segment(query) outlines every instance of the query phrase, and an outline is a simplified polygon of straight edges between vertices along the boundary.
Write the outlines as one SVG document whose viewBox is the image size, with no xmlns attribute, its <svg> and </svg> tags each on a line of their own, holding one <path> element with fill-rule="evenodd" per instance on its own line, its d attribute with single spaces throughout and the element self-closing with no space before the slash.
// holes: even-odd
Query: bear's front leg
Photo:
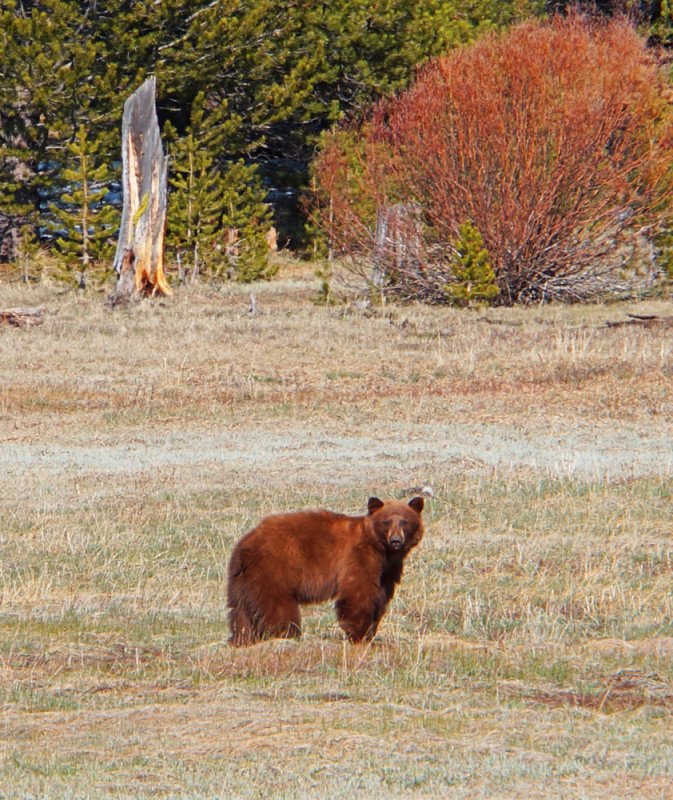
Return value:
<svg viewBox="0 0 673 800">
<path fill-rule="evenodd" d="M 340 625 L 351 642 L 357 643 L 371 640 L 375 635 L 380 621 L 388 604 L 388 599 L 385 591 L 380 586 L 365 592 L 360 586 L 357 590 L 353 590 L 338 597 L 335 606 L 337 615 Z"/>
</svg>

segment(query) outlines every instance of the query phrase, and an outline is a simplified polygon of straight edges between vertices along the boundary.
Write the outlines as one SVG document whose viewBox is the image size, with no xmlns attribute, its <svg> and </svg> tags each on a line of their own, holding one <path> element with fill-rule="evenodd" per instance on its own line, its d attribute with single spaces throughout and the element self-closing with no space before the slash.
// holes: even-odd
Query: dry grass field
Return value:
<svg viewBox="0 0 673 800">
<path fill-rule="evenodd" d="M 0 307 L 45 305 L 45 324 L 31 328 L 0 327 L 0 798 L 398 798 L 673 798 L 673 330 L 604 326 L 629 312 L 673 314 L 672 302 L 457 312 L 451 309 L 392 305 L 365 313 L 354 306 L 319 307 L 310 302 L 318 287 L 310 271 L 294 267 L 269 284 L 254 287 L 261 315 L 249 315 L 248 287 L 202 288 L 111 312 L 97 293 L 78 296 L 51 285 L 0 285 Z M 426 538 L 409 559 L 403 582 L 371 646 L 346 645 L 328 605 L 305 611 L 303 639 L 234 651 L 227 643 L 225 581 L 227 557 L 236 540 L 268 512 L 317 506 L 360 514 L 370 494 L 397 496 L 426 483 L 435 489 L 426 511 Z"/>
</svg>

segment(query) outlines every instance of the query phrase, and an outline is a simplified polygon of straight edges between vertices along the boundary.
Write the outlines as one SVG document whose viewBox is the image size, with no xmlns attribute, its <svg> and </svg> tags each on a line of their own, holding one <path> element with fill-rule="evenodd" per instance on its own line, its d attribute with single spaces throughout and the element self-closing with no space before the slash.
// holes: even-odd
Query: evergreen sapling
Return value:
<svg viewBox="0 0 673 800">
<path fill-rule="evenodd" d="M 495 282 L 495 274 L 490 265 L 488 251 L 484 248 L 482 236 L 472 222 L 468 219 L 459 227 L 459 237 L 454 243 L 455 257 L 451 264 L 454 281 L 445 286 L 447 296 L 453 304 L 462 307 L 484 304 L 488 305 L 499 295 L 499 289 Z"/>
<path fill-rule="evenodd" d="M 62 266 L 56 277 L 72 283 L 77 283 L 80 289 L 85 287 L 85 277 L 93 267 L 101 265 L 110 258 L 112 251 L 112 239 L 118 223 L 118 211 L 105 201 L 111 179 L 109 168 L 105 162 L 96 163 L 100 158 L 100 142 L 90 140 L 84 126 L 80 126 L 73 141 L 67 147 L 73 166 L 64 169 L 62 175 L 70 189 L 61 195 L 61 205 L 52 204 L 50 209 L 55 218 L 51 225 L 61 234 L 56 241 L 55 250 Z"/>
</svg>

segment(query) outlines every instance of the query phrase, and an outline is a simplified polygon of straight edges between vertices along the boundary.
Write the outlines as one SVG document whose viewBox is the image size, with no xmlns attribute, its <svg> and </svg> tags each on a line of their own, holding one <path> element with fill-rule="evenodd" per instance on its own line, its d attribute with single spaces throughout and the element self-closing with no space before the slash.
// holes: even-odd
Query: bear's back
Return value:
<svg viewBox="0 0 673 800">
<path fill-rule="evenodd" d="M 268 516 L 242 538 L 234 550 L 230 564 L 230 576 L 254 569 L 256 578 L 260 585 L 274 586 L 292 595 L 300 602 L 319 602 L 334 596 L 339 580 L 354 549 L 364 539 L 364 517 L 353 517 L 322 510 L 318 511 L 304 511 Z"/>
<path fill-rule="evenodd" d="M 361 537 L 361 517 L 351 517 L 325 510 L 315 510 L 272 515 L 265 518 L 241 540 L 241 544 L 272 547 L 276 554 L 285 547 L 300 547 L 303 553 L 308 556 L 317 548 L 334 547 L 338 548 L 341 543 L 352 547 L 353 540 Z"/>
</svg>

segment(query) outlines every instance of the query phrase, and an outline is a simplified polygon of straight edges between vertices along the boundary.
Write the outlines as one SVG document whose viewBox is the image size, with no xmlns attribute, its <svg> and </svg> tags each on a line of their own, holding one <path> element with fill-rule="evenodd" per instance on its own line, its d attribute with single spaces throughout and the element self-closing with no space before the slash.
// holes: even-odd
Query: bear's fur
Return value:
<svg viewBox="0 0 673 800">
<path fill-rule="evenodd" d="M 422 497 L 416 497 L 408 503 L 397 501 L 384 502 L 374 497 L 368 500 L 368 515 L 352 517 L 327 511 L 307 511 L 269 516 L 240 540 L 233 550 L 229 565 L 228 582 L 228 599 L 232 644 L 238 646 L 249 645 L 271 637 L 297 637 L 301 635 L 300 604 L 313 604 L 336 598 L 335 608 L 339 622 L 351 642 L 358 642 L 372 638 L 401 578 L 405 556 L 420 542 L 424 532 L 421 518 L 424 502 Z"/>
</svg>

